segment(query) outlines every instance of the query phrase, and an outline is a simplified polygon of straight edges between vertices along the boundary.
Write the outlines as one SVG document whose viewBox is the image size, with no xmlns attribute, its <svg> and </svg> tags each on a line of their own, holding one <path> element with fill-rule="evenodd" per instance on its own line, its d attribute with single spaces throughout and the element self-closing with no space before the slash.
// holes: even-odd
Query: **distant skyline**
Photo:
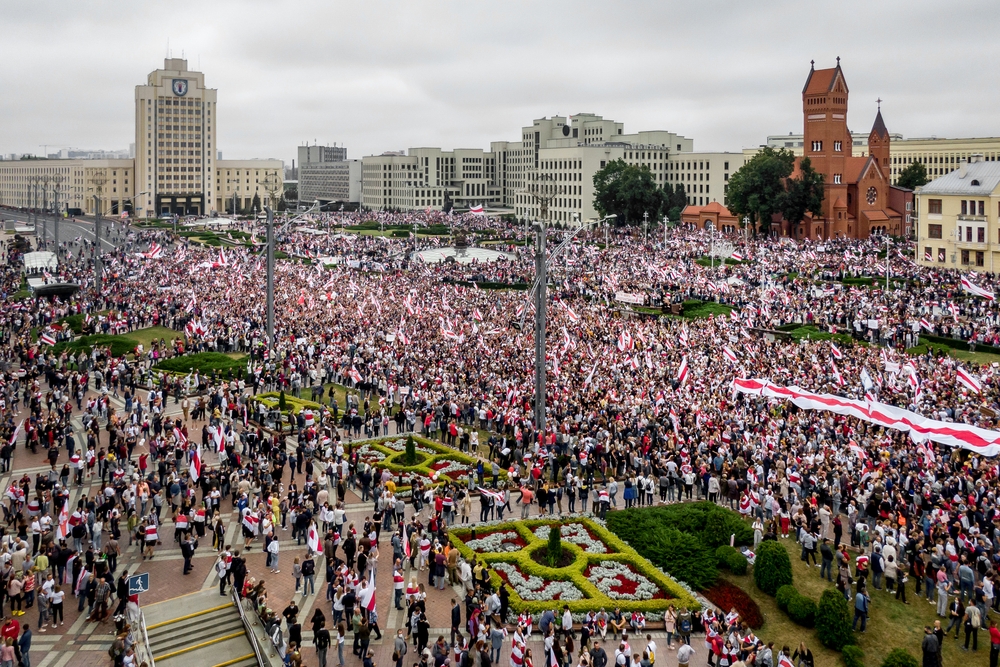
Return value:
<svg viewBox="0 0 1000 667">
<path fill-rule="evenodd" d="M 1000 2 L 984 0 L 944 4 L 927 0 L 825 3 L 778 0 L 761 4 L 714 0 L 686 3 L 638 0 L 616 3 L 509 0 L 345 3 L 339 0 L 266 3 L 259 0 L 157 3 L 1 2 L 8 66 L 0 72 L 0 154 L 56 152 L 60 149 L 119 150 L 134 142 L 134 90 L 168 55 L 183 57 L 219 91 L 218 146 L 226 158 L 280 158 L 290 165 L 299 144 L 346 144 L 351 158 L 420 146 L 487 149 L 491 140 L 519 140 L 521 127 L 540 117 L 590 112 L 625 123 L 626 132 L 668 130 L 694 139 L 695 151 L 735 151 L 765 143 L 766 136 L 802 131 L 801 92 L 812 59 L 818 68 L 833 67 L 839 55 L 851 95 L 849 122 L 852 131 L 868 131 L 880 97 L 888 131 L 908 137 L 1000 136 L 1000 91 L 995 70 L 1000 44 L 993 34 L 1000 21 Z"/>
</svg>

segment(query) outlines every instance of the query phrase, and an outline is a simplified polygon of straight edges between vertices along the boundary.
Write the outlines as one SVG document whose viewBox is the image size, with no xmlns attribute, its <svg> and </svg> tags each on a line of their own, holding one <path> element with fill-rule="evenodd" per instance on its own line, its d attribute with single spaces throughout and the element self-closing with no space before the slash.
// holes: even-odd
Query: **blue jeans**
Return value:
<svg viewBox="0 0 1000 667">
<path fill-rule="evenodd" d="M 303 595 L 315 594 L 315 588 L 314 583 L 315 579 L 315 575 L 304 575 L 303 578 L 303 590 L 302 588 Z"/>
<path fill-rule="evenodd" d="M 856 627 L 857 623 L 860 618 L 861 621 L 861 626 L 860 631 L 863 632 L 865 631 L 867 622 L 867 613 L 856 608 L 855 611 L 854 620 L 852 626 L 852 632 Z"/>
</svg>

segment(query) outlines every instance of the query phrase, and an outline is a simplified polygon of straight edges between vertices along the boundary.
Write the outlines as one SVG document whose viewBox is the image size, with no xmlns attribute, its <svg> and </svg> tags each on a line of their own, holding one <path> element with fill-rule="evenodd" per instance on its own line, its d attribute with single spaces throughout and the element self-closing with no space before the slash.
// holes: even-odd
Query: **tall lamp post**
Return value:
<svg viewBox="0 0 1000 667">
<path fill-rule="evenodd" d="M 669 221 L 669 217 L 666 215 L 664 215 L 663 220 L 663 240 L 664 248 L 666 248 L 667 242 L 667 236 Z"/>
<path fill-rule="evenodd" d="M 94 264 L 95 286 L 98 301 L 100 300 L 102 291 L 102 271 L 101 248 L 101 237 L 100 233 L 101 227 L 101 200 L 99 194 L 94 194 L 95 218 L 95 247 Z"/>
<path fill-rule="evenodd" d="M 534 415 L 535 427 L 538 432 L 545 433 L 545 409 L 546 377 L 545 358 L 547 269 L 569 246 L 575 236 L 584 230 L 616 218 L 615 213 L 601 219 L 579 226 L 558 245 L 547 258 L 545 253 L 546 237 L 546 225 L 544 221 L 538 221 L 534 225 L 536 235 L 535 254 L 536 276 L 532 291 L 535 304 L 535 325 L 534 332 L 535 354 L 534 374 L 535 386 Z"/>
</svg>

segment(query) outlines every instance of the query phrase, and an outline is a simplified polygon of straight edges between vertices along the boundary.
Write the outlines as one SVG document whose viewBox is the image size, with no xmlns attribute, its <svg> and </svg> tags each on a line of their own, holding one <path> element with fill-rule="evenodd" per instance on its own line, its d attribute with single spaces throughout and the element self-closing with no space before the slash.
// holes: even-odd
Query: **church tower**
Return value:
<svg viewBox="0 0 1000 667">
<path fill-rule="evenodd" d="M 883 174 L 888 178 L 891 173 L 890 168 L 890 138 L 881 113 L 879 100 L 879 108 L 871 131 L 868 140 L 869 153 L 875 160 Z"/>
<path fill-rule="evenodd" d="M 804 124 L 803 157 L 808 157 L 814 170 L 824 176 L 823 218 L 826 225 L 824 236 L 832 236 L 834 231 L 843 225 L 842 235 L 846 230 L 846 220 L 834 210 L 836 203 L 847 201 L 847 188 L 844 178 L 848 160 L 852 155 L 852 139 L 847 123 L 848 98 L 849 92 L 838 58 L 836 68 L 816 70 L 813 62 L 802 93 Z"/>
</svg>

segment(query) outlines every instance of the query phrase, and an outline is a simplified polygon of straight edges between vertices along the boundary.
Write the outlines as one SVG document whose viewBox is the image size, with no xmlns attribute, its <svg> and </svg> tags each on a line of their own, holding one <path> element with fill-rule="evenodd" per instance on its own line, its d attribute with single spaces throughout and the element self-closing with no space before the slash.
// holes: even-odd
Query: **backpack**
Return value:
<svg viewBox="0 0 1000 667">
<path fill-rule="evenodd" d="M 682 619 L 679 624 L 680 629 L 682 634 L 689 634 L 691 631 L 691 619 Z"/>
</svg>

